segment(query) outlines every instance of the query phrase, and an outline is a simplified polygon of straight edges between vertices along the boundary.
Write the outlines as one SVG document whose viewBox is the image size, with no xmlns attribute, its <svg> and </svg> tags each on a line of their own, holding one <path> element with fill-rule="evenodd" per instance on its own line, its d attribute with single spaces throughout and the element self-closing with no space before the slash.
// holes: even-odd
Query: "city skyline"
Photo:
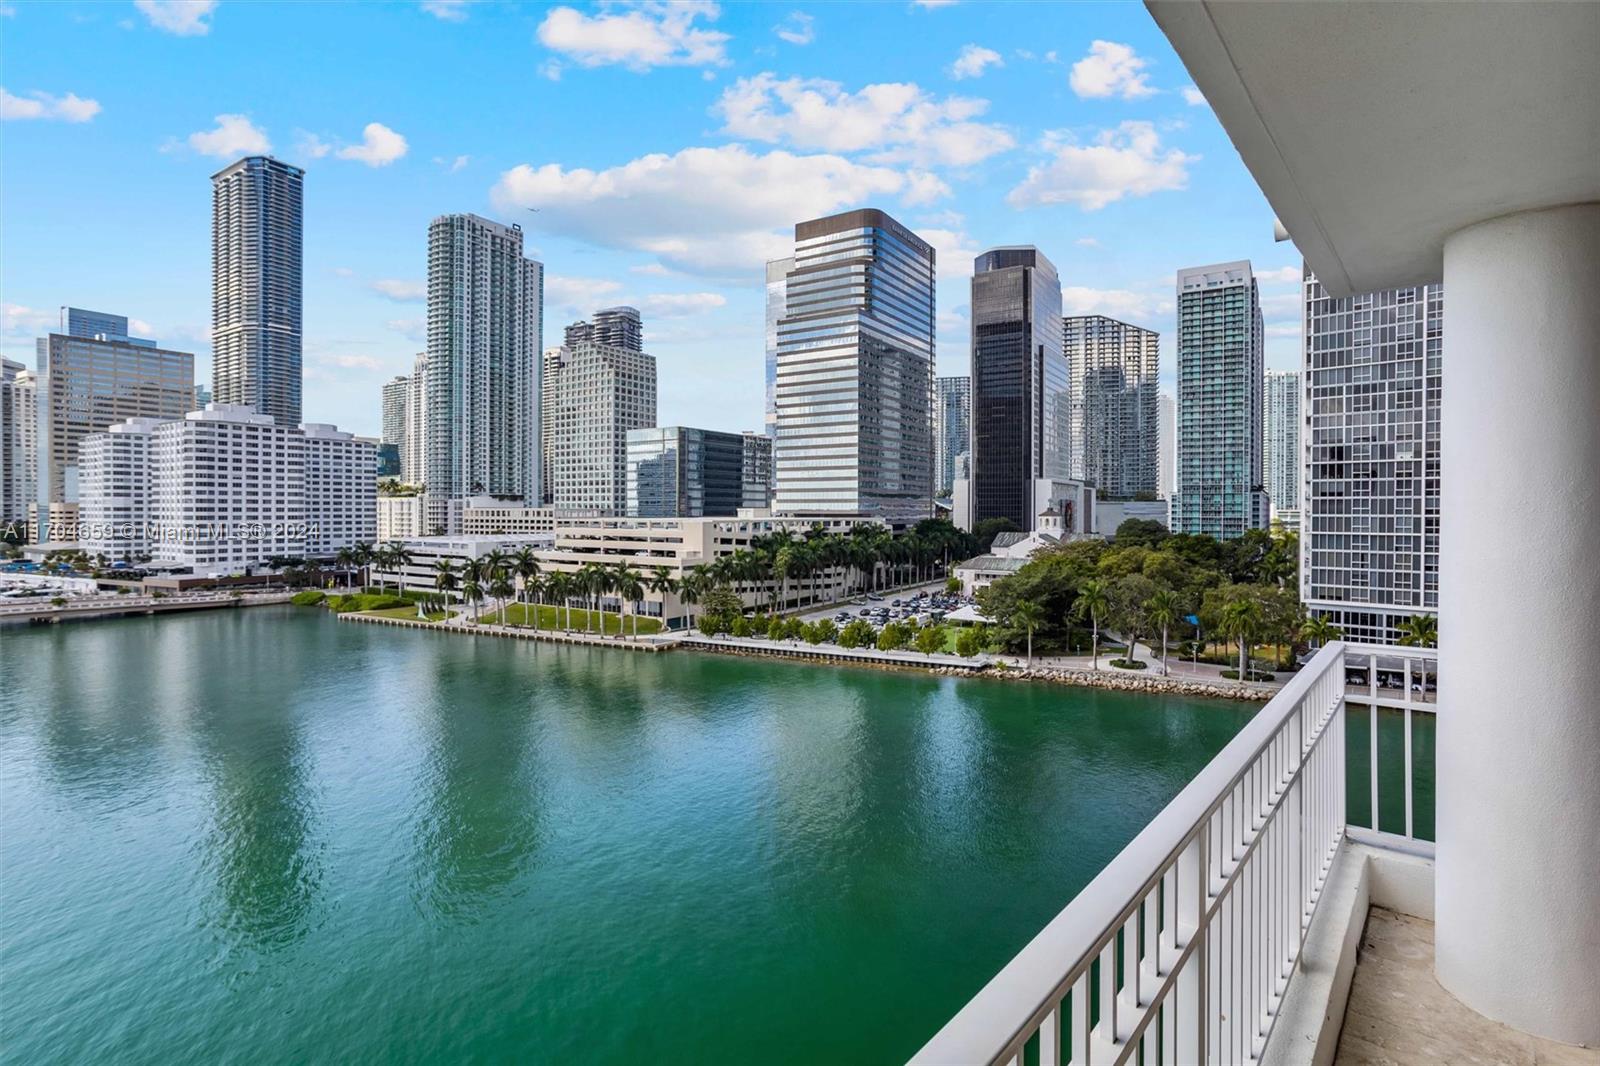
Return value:
<svg viewBox="0 0 1600 1066">
<path fill-rule="evenodd" d="M 679 49 L 670 63 L 584 53 L 581 41 L 545 44 L 544 14 L 476 4 L 443 22 L 415 7 L 360 13 L 306 8 L 305 61 L 326 72 L 334 92 L 250 92 L 261 44 L 291 31 L 245 6 L 221 4 L 186 35 L 163 31 L 132 7 L 19 5 L 5 23 L 17 56 L 6 76 L 7 157 L 0 164 L 10 234 L 0 259 L 6 306 L 3 354 L 28 365 L 31 345 L 62 305 L 128 307 L 151 332 L 197 354 L 197 380 L 210 381 L 209 249 L 201 181 L 243 155 L 264 151 L 305 170 L 305 416 L 376 436 L 380 414 L 362 396 L 410 368 L 420 337 L 426 250 L 416 234 L 437 214 L 469 211 L 528 230 L 531 256 L 549 265 L 547 346 L 562 323 L 602 305 L 635 304 L 655 324 L 644 344 L 662 360 L 662 421 L 750 430 L 763 426 L 763 270 L 795 219 L 866 206 L 890 211 L 941 251 L 937 374 L 967 371 L 966 264 L 980 247 L 1033 242 L 1061 267 L 1066 313 L 1102 313 L 1160 331 L 1173 351 L 1170 272 L 1182 263 L 1251 257 L 1265 286 L 1269 366 L 1294 367 L 1298 358 L 1297 270 L 1290 250 L 1271 246 L 1270 211 L 1160 35 L 1135 11 L 1045 11 L 1026 35 L 966 9 L 822 9 L 807 18 L 807 33 L 776 34 L 771 9 L 728 8 L 688 20 L 717 41 L 709 59 Z M 350 74 L 315 58 L 359 32 L 386 66 L 438 43 L 469 50 L 509 31 L 525 42 L 530 63 L 561 79 L 530 73 L 518 89 L 543 102 L 538 132 L 491 97 L 509 88 L 503 78 L 460 89 L 467 106 L 446 116 L 418 89 L 395 79 L 349 103 L 324 104 Z M 854 38 L 912 29 L 929 42 L 916 59 L 888 57 L 869 79 L 856 72 Z M 1105 184 L 1087 160 L 1102 149 L 1135 168 L 1123 184 Z M 62 39 L 105 55 L 108 69 L 90 74 L 63 58 Z M 815 97 L 837 121 L 832 129 L 806 128 L 794 107 Z M 67 253 L 75 236 L 112 242 L 97 265 Z M 191 81 L 228 69 L 228 90 L 196 100 Z M 39 111 L 34 94 L 74 95 L 82 107 Z M 629 188 L 636 211 L 579 186 Z M 777 177 L 791 190 L 776 199 L 749 190 Z M 1034 120 L 1041 97 L 1058 106 L 1050 129 Z M 699 232 L 667 232 L 672 217 L 697 217 Z M 136 83 L 149 90 L 136 107 L 116 92 Z M 115 180 L 90 160 L 117 153 Z M 585 109 L 561 107 L 566 98 L 591 100 L 601 123 Z M 1195 219 L 1196 196 L 1223 206 Z M 586 32 L 604 18 L 584 12 Z"/>
</svg>

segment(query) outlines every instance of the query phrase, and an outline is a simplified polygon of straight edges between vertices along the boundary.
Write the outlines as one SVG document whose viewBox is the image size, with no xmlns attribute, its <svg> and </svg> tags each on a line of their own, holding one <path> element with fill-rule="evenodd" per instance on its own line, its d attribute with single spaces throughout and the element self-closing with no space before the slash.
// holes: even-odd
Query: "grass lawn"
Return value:
<svg viewBox="0 0 1600 1066">
<path fill-rule="evenodd" d="M 531 625 L 533 621 L 531 605 L 513 603 L 508 606 L 504 623 L 498 610 L 486 610 L 478 620 L 484 624 Z M 549 605 L 538 605 L 537 610 L 538 629 L 561 629 L 561 623 L 567 620 L 567 611 L 556 607 Z M 616 635 L 620 632 L 632 635 L 634 631 L 635 616 L 628 614 L 624 629 L 616 613 L 599 612 L 606 635 Z M 574 608 L 570 612 L 570 623 L 572 630 L 580 632 L 593 632 L 596 624 L 590 617 L 590 611 Z M 639 615 L 637 622 L 639 636 L 660 632 L 662 628 L 661 620 Z"/>
<path fill-rule="evenodd" d="M 408 607 L 398 607 L 365 612 L 360 613 L 373 616 L 409 620 L 419 620 L 415 606 Z M 426 614 L 426 620 L 432 622 L 442 621 L 447 616 L 445 612 L 434 611 Z"/>
</svg>

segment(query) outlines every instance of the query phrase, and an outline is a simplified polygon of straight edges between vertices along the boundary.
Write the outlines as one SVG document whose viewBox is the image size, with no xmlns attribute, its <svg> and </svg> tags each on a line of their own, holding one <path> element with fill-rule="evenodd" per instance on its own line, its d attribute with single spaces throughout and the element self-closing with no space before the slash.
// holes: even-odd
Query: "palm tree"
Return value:
<svg viewBox="0 0 1600 1066">
<path fill-rule="evenodd" d="M 1040 604 L 1031 600 L 1020 600 L 1014 606 L 1011 613 L 1010 624 L 1026 630 L 1027 654 L 1027 668 L 1031 670 L 1032 660 L 1033 637 L 1036 629 L 1043 621 L 1044 611 Z"/>
<path fill-rule="evenodd" d="M 1260 603 L 1250 596 L 1241 594 L 1224 605 L 1221 618 L 1224 635 L 1238 640 L 1240 655 L 1239 679 L 1242 685 L 1248 678 L 1249 649 L 1261 627 L 1262 615 Z"/>
<path fill-rule="evenodd" d="M 352 550 L 352 558 L 355 564 L 362 571 L 362 585 L 365 590 L 369 577 L 369 568 L 374 558 L 374 550 L 372 544 L 365 542 L 358 542 Z"/>
<path fill-rule="evenodd" d="M 632 637 L 635 641 L 638 635 L 637 626 L 639 608 L 645 595 L 645 586 L 640 572 L 620 563 L 612 577 L 612 587 L 624 604 L 632 603 Z M 621 618 L 619 613 L 619 636 L 622 630 Z"/>
<path fill-rule="evenodd" d="M 572 583 L 570 574 L 560 571 L 554 571 L 544 580 L 545 593 L 552 599 L 555 608 L 557 623 L 565 631 L 570 630 L 570 597 L 572 593 Z M 565 621 L 562 615 L 563 606 L 566 610 Z"/>
<path fill-rule="evenodd" d="M 382 551 L 384 568 L 397 574 L 397 591 L 402 591 L 404 587 L 404 581 L 403 568 L 410 565 L 413 561 L 413 555 L 402 542 L 396 540 L 388 543 Z M 386 590 L 386 583 L 381 586 Z"/>
<path fill-rule="evenodd" d="M 778 583 L 780 593 L 778 602 L 775 606 L 777 611 L 787 607 L 787 585 L 790 575 L 798 572 L 799 557 L 795 545 L 788 544 L 778 549 L 774 557 L 773 568 L 774 577 Z"/>
<path fill-rule="evenodd" d="M 469 576 L 464 580 L 461 591 L 464 600 L 473 606 L 473 621 L 477 623 L 479 616 L 478 605 L 484 598 L 484 589 L 482 584 L 476 576 Z"/>
<path fill-rule="evenodd" d="M 523 580 L 523 593 L 527 596 L 528 604 L 525 608 L 526 613 L 525 617 L 531 620 L 532 628 L 537 632 L 539 624 L 539 613 L 541 600 L 545 589 L 545 584 L 538 575 Z"/>
<path fill-rule="evenodd" d="M 1098 579 L 1088 579 L 1080 587 L 1073 608 L 1074 615 L 1080 619 L 1087 615 L 1092 626 L 1092 642 L 1093 668 L 1098 671 L 1098 636 L 1100 620 L 1108 609 L 1110 602 L 1110 594 L 1104 582 Z"/>
<path fill-rule="evenodd" d="M 534 549 L 530 546 L 525 546 L 513 554 L 511 561 L 511 566 L 516 576 L 522 580 L 524 593 L 528 590 L 541 572 L 541 563 Z"/>
<path fill-rule="evenodd" d="M 1168 658 L 1168 637 L 1170 628 L 1178 622 L 1182 615 L 1182 608 L 1177 594 L 1168 588 L 1157 591 L 1144 605 L 1150 622 L 1159 628 L 1161 636 L 1163 675 L 1169 675 Z"/>
<path fill-rule="evenodd" d="M 658 566 L 653 568 L 647 580 L 647 585 L 650 591 L 662 596 L 662 624 L 665 625 L 665 609 L 667 596 L 678 590 L 679 586 L 672 576 L 670 570 L 664 566 Z"/>
<path fill-rule="evenodd" d="M 336 555 L 336 564 L 344 573 L 347 592 L 350 587 L 350 571 L 355 565 L 355 559 L 353 551 L 349 547 L 339 549 Z"/>
<path fill-rule="evenodd" d="M 1398 627 L 1400 633 L 1399 644 L 1406 646 L 1425 648 L 1437 646 L 1437 617 L 1431 614 L 1411 615 Z M 1426 659 L 1419 658 L 1418 665 L 1422 671 L 1421 682 L 1425 694 L 1429 675 Z"/>
<path fill-rule="evenodd" d="M 448 603 L 448 593 L 457 587 L 458 581 L 458 574 L 455 566 L 449 559 L 437 559 L 434 565 L 434 584 L 444 600 Z"/>
<path fill-rule="evenodd" d="M 706 587 L 706 579 L 703 566 L 697 566 L 678 583 L 677 593 L 680 601 L 685 606 L 685 627 L 690 630 L 693 626 L 693 613 L 692 608 L 699 600 Z"/>
<path fill-rule="evenodd" d="M 1321 647 L 1343 637 L 1342 629 L 1325 615 L 1319 615 L 1305 618 L 1298 627 L 1298 635 L 1314 647 Z"/>
</svg>

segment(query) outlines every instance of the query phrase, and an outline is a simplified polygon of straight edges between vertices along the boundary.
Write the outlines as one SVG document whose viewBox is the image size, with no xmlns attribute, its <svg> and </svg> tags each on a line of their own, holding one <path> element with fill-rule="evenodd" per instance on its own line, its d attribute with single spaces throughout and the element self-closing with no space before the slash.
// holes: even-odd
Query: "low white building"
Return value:
<svg viewBox="0 0 1600 1066">
<path fill-rule="evenodd" d="M 410 496 L 378 496 L 375 501 L 376 515 L 376 540 L 381 543 L 426 536 L 424 498 L 419 494 Z"/>
<path fill-rule="evenodd" d="M 138 530 L 112 520 L 95 529 L 94 549 L 120 561 L 149 556 L 159 565 L 191 568 L 199 575 L 227 574 L 257 566 L 274 557 L 328 558 L 344 547 L 375 539 L 375 446 L 328 425 L 313 424 L 300 428 L 282 425 L 248 407 L 213 403 L 178 420 L 128 420 L 85 438 L 83 450 L 97 464 L 93 478 L 79 484 L 80 509 L 107 520 L 145 515 Z"/>
<path fill-rule="evenodd" d="M 987 553 L 956 565 L 952 574 L 961 581 L 963 595 L 971 596 L 995 582 L 1020 570 L 1038 550 L 1076 540 L 1088 539 L 1097 535 L 1084 527 L 1084 521 L 1095 513 L 1091 504 L 1087 515 L 1081 511 L 1072 516 L 1072 525 L 1056 505 L 1050 505 L 1037 517 L 1035 531 L 1027 533 L 1011 531 L 996 534 Z"/>
<path fill-rule="evenodd" d="M 469 497 L 463 501 L 458 522 L 461 533 L 466 536 L 498 536 L 544 534 L 553 532 L 557 524 L 557 511 L 548 507 L 530 507 L 492 497 Z"/>
</svg>

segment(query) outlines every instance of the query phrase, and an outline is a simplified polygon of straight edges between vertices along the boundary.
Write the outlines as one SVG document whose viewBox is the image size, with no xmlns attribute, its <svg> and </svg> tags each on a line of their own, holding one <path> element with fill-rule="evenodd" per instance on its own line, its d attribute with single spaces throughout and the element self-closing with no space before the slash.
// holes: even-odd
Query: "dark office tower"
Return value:
<svg viewBox="0 0 1600 1066">
<path fill-rule="evenodd" d="M 1034 247 L 996 248 L 977 256 L 971 288 L 972 427 L 971 482 L 973 523 L 992 518 L 1008 518 L 1024 531 L 1034 529 L 1039 513 L 1054 501 L 1050 482 L 1064 482 L 1070 475 L 1070 416 L 1068 367 L 1063 356 L 1060 283 L 1054 265 Z"/>
<path fill-rule="evenodd" d="M 786 280 L 785 313 L 779 322 L 775 401 L 777 415 L 775 512 L 796 516 L 870 515 L 899 525 L 930 517 L 934 455 L 932 428 L 934 346 L 935 252 L 931 246 L 882 211 L 867 208 L 796 224 L 795 267 Z"/>
<path fill-rule="evenodd" d="M 213 175 L 213 393 L 216 403 L 245 405 L 272 416 L 278 424 L 299 426 L 302 408 L 302 262 L 303 170 L 268 157 L 251 155 Z"/>
</svg>

